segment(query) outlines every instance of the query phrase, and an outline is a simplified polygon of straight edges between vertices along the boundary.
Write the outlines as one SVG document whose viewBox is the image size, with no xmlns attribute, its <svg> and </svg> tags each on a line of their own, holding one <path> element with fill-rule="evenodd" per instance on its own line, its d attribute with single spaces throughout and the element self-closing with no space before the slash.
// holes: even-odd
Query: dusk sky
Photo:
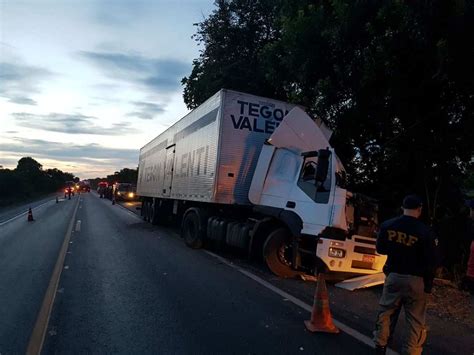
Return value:
<svg viewBox="0 0 474 355">
<path fill-rule="evenodd" d="M 145 1 L 125 0 L 0 0 L 0 164 L 5 168 L 14 168 L 21 157 L 31 156 L 42 164 L 44 168 L 56 168 L 76 174 L 82 179 L 104 176 L 125 167 L 136 168 L 138 164 L 138 152 L 141 147 L 188 112 L 182 98 L 181 78 L 190 74 L 193 59 L 198 57 L 200 48 L 191 37 L 196 31 L 194 23 L 202 21 L 214 8 L 213 0 L 187 0 L 181 1 L 149 0 Z"/>
</svg>

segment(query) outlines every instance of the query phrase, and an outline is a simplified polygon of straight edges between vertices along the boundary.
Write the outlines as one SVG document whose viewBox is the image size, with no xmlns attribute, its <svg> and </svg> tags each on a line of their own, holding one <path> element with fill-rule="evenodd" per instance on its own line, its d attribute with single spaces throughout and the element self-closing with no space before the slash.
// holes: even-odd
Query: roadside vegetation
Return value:
<svg viewBox="0 0 474 355">
<path fill-rule="evenodd" d="M 80 181 L 73 174 L 65 172 L 55 168 L 43 170 L 43 166 L 34 159 L 30 157 L 24 157 L 19 160 L 16 169 L 0 169 L 0 207 L 7 206 L 12 204 L 37 198 L 57 191 L 63 187 L 66 181 Z"/>
<path fill-rule="evenodd" d="M 185 104 L 192 109 L 223 87 L 304 105 L 309 113 L 324 120 L 334 131 L 332 141 L 349 174 L 349 189 L 378 198 L 381 220 L 396 215 L 404 195 L 415 192 L 425 200 L 424 220 L 437 230 L 443 250 L 445 271 L 454 279 L 459 278 L 465 269 L 469 245 L 467 209 L 464 203 L 472 189 L 474 138 L 474 86 L 474 2 L 465 0 L 420 2 L 332 0 L 328 1 L 294 0 L 217 0 L 215 10 L 197 26 L 195 39 L 201 47 L 200 56 L 193 61 L 192 73 L 183 79 Z"/>
</svg>

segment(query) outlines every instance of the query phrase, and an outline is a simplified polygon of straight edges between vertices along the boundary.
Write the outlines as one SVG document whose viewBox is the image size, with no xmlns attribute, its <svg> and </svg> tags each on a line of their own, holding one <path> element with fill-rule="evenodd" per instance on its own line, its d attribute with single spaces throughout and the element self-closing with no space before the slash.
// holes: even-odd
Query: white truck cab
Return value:
<svg viewBox="0 0 474 355">
<path fill-rule="evenodd" d="M 295 107 L 288 114 L 263 147 L 257 165 L 249 192 L 249 199 L 254 205 L 286 210 L 296 215 L 301 221 L 302 226 L 297 243 L 288 238 L 280 240 L 285 251 L 277 254 L 281 261 L 294 268 L 294 263 L 301 263 L 302 256 L 290 249 L 297 247 L 304 253 L 304 245 L 315 246 L 319 265 L 330 271 L 337 271 L 358 274 L 380 273 L 387 257 L 377 254 L 375 248 L 374 229 L 369 230 L 369 235 L 358 235 L 354 233 L 354 206 L 351 202 L 353 195 L 338 184 L 345 173 L 343 167 L 322 131 L 302 109 Z M 376 215 L 362 217 L 375 228 Z M 308 242 L 304 239 L 313 239 L 316 243 Z"/>
</svg>

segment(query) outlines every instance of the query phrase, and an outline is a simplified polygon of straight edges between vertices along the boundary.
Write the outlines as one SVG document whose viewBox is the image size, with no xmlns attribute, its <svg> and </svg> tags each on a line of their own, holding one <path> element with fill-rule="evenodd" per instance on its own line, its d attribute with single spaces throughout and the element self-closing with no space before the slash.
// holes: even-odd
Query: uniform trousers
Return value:
<svg viewBox="0 0 474 355">
<path fill-rule="evenodd" d="M 426 339 L 425 317 L 426 313 L 427 295 L 424 291 L 424 282 L 422 277 L 395 273 L 390 273 L 385 280 L 382 296 L 379 302 L 380 306 L 380 311 L 377 318 L 374 334 L 374 341 L 376 345 L 384 347 L 388 345 L 392 339 L 402 306 L 405 312 L 407 327 L 402 353 L 413 355 L 422 353 L 423 345 Z"/>
</svg>

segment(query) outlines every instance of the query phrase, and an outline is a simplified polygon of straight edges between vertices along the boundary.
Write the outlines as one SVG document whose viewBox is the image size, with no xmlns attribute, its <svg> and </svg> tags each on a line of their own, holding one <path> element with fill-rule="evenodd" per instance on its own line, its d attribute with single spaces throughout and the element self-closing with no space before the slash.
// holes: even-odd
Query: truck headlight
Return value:
<svg viewBox="0 0 474 355">
<path fill-rule="evenodd" d="M 338 258 L 344 258 L 346 253 L 344 249 L 342 249 L 330 247 L 328 251 L 328 256 Z"/>
</svg>

